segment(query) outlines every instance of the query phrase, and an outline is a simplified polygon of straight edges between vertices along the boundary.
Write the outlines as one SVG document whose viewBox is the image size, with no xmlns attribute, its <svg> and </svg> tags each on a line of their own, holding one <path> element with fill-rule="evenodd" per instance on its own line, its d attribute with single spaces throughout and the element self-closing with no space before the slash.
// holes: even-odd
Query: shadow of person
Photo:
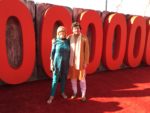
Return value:
<svg viewBox="0 0 150 113">
<path fill-rule="evenodd" d="M 110 112 L 115 112 L 123 109 L 123 108 L 119 106 L 119 102 L 113 101 L 103 102 L 95 100 L 93 100 L 89 98 L 88 97 L 86 102 L 81 102 L 79 99 L 75 100 L 69 100 L 72 101 L 68 103 L 70 103 L 69 106 L 71 109 L 74 109 L 73 112 L 70 113 L 93 113 L 91 112 L 95 113 L 99 113 Z"/>
<path fill-rule="evenodd" d="M 116 112 L 122 110 L 123 108 L 119 106 L 119 102 L 114 101 L 106 102 L 102 102 L 95 100 L 93 100 L 89 98 L 88 97 L 86 102 L 81 102 L 80 98 L 73 99 L 69 99 L 69 98 L 66 100 L 62 99 L 58 97 L 57 98 L 51 105 L 39 105 L 44 108 L 42 109 L 47 109 L 47 111 L 55 113 L 99 113 L 112 112 Z"/>
</svg>

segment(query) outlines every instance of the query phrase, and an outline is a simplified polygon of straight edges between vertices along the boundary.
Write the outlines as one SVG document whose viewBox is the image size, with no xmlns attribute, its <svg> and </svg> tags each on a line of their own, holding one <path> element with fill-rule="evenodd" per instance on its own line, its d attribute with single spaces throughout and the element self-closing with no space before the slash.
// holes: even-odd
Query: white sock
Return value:
<svg viewBox="0 0 150 113">
<path fill-rule="evenodd" d="M 72 79 L 71 81 L 73 93 L 76 94 L 77 94 L 77 80 L 76 79 Z"/>
<path fill-rule="evenodd" d="M 86 82 L 85 78 L 82 80 L 80 80 L 80 85 L 82 96 L 83 97 L 85 97 L 86 93 Z"/>
</svg>

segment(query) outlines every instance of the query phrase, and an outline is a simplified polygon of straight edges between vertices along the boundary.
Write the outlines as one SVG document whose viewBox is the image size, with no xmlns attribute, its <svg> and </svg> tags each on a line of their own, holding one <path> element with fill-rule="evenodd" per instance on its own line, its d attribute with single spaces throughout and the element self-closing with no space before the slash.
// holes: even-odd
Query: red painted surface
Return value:
<svg viewBox="0 0 150 113">
<path fill-rule="evenodd" d="M 90 74 L 95 72 L 100 63 L 102 54 L 103 42 L 103 35 L 102 20 L 98 12 L 94 11 L 86 11 L 82 13 L 81 14 L 78 19 L 79 23 L 80 22 L 83 34 L 87 34 L 88 30 L 89 26 L 90 27 L 90 31 L 88 32 L 91 32 L 91 40 L 89 39 L 91 43 L 90 50 L 90 62 L 87 68 L 87 73 Z"/>
<path fill-rule="evenodd" d="M 130 68 L 136 67 L 140 65 L 143 59 L 148 66 L 150 63 L 150 43 L 149 22 L 146 23 L 146 18 L 139 16 L 132 16 L 127 20 L 125 15 L 116 13 L 112 14 L 112 13 L 108 14 L 108 12 L 101 16 L 100 12 L 95 11 L 91 10 L 83 10 L 85 9 L 74 10 L 73 15 L 70 9 L 64 7 L 47 4 L 39 5 L 36 15 L 31 15 L 32 10 L 25 5 L 21 2 L 17 0 L 4 0 L 0 2 L 0 53 L 1 51 L 0 60 L 0 79 L 5 82 L 11 84 L 17 84 L 22 83 L 26 81 L 30 78 L 33 71 L 36 65 L 39 69 L 43 69 L 47 76 L 51 76 L 51 73 L 49 69 L 50 61 L 49 59 L 51 50 L 51 40 L 56 37 L 56 29 L 59 25 L 63 25 L 67 28 L 67 33 L 70 34 L 71 30 L 72 19 L 76 20 L 80 22 L 82 27 L 82 32 L 89 37 L 90 47 L 90 63 L 87 68 L 87 73 L 90 74 L 94 73 L 99 67 L 102 59 L 103 63 L 108 70 L 114 70 L 121 69 L 122 64 L 127 64 Z M 14 68 L 8 61 L 7 49 L 6 40 L 7 23 L 8 19 L 12 16 L 16 18 L 19 23 L 21 27 L 22 41 L 22 61 L 18 66 Z M 35 32 L 34 31 L 33 17 L 36 17 L 36 25 Z M 35 33 L 39 39 L 35 40 Z M 35 56 L 38 60 L 35 65 Z M 35 48 L 35 42 L 37 43 L 36 46 L 38 48 Z M 38 13 L 40 16 L 38 19 Z M 105 18 L 103 22 L 102 18 Z M 31 5 L 27 5 L 28 7 Z M 38 62 L 40 65 L 39 67 Z"/>
<path fill-rule="evenodd" d="M 56 24 L 57 23 L 66 27 L 68 34 L 72 33 L 71 32 L 71 30 L 72 18 L 70 13 L 66 8 L 57 6 L 53 6 L 53 7 L 47 9 L 44 14 L 43 16 L 41 30 L 41 42 L 40 40 L 41 44 L 40 46 L 41 50 L 41 57 L 44 70 L 47 74 L 48 75 L 50 76 L 50 60 L 51 44 L 52 43 L 51 40 L 56 37 L 53 37 L 53 34 Z"/>
<path fill-rule="evenodd" d="M 105 64 L 108 69 L 112 70 L 116 70 L 121 68 L 121 66 L 123 63 L 125 53 L 127 38 L 127 28 L 126 19 L 124 15 L 115 13 L 116 14 L 111 14 L 105 19 L 104 26 L 104 40 L 103 57 L 103 63 Z"/>
<path fill-rule="evenodd" d="M 144 60 L 147 65 L 150 65 L 150 19 L 147 19 L 147 21 L 146 28 L 147 26 L 146 32 L 146 36 L 145 49 L 144 56 Z"/>
<path fill-rule="evenodd" d="M 134 67 L 135 67 L 139 66 L 141 62 L 143 57 L 145 44 L 146 38 L 146 21 L 143 17 L 137 16 L 133 16 L 129 19 L 128 24 L 128 37 L 126 57 L 127 61 L 126 62 L 131 68 Z"/>
<path fill-rule="evenodd" d="M 0 78 L 5 82 L 11 84 L 18 84 L 27 81 L 31 75 L 35 64 L 35 43 L 34 28 L 32 18 L 30 13 L 28 9 L 20 2 L 16 0 L 5 0 L 0 3 L 0 35 L 0 53 L 1 51 L 0 60 Z M 23 49 L 22 62 L 20 66 L 16 68 L 13 68 L 8 62 L 6 47 L 6 34 L 5 34 L 7 19 L 12 16 L 13 16 L 19 20 L 22 30 Z"/>
</svg>

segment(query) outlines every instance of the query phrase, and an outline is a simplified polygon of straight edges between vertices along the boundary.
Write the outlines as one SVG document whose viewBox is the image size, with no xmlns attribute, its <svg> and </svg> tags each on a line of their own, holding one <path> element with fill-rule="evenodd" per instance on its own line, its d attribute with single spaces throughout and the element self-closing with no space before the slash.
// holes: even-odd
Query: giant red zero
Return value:
<svg viewBox="0 0 150 113">
<path fill-rule="evenodd" d="M 81 24 L 82 32 L 85 34 L 87 34 L 88 28 L 90 24 L 91 26 L 91 31 L 89 32 L 93 32 L 90 34 L 92 34 L 91 39 L 92 37 L 91 41 L 90 56 L 91 54 L 90 58 L 90 62 L 87 68 L 87 73 L 89 73 L 90 74 L 95 72 L 97 68 L 100 64 L 101 57 L 102 53 L 103 41 L 103 35 L 102 20 L 99 13 L 95 11 L 87 11 L 83 12 L 79 17 L 78 20 Z M 92 16 L 92 18 L 90 18 L 88 17 Z"/>
<path fill-rule="evenodd" d="M 126 49 L 127 48 L 126 54 L 127 64 L 131 67 L 135 67 L 139 66 L 142 60 L 143 55 L 144 53 L 146 34 L 146 21 L 143 17 L 137 16 L 131 16 L 131 17 L 128 22 L 128 28 L 127 45 Z"/>
<path fill-rule="evenodd" d="M 7 83 L 12 84 L 18 84 L 27 81 L 28 79 L 31 75 L 34 67 L 35 61 L 35 44 L 34 27 L 31 15 L 29 11 L 26 7 L 26 6 L 21 3 L 20 1 L 16 0 L 3 0 L 1 1 L 0 2 L 0 54 L 0 79 Z M 22 62 L 20 66 L 16 68 L 11 67 L 11 65 L 9 65 L 8 60 L 6 48 L 6 25 L 7 21 L 10 17 L 14 17 L 17 18 L 20 23 L 22 31 L 22 41 L 23 49 Z"/>
<path fill-rule="evenodd" d="M 110 70 L 115 70 L 120 69 L 122 64 L 126 64 L 130 67 L 136 67 L 140 65 L 143 60 L 148 66 L 150 63 L 150 23 L 148 18 L 146 22 L 146 18 L 139 16 L 131 16 L 127 19 L 125 15 L 117 13 L 109 14 L 105 19 L 103 24 L 101 16 L 97 11 L 89 10 L 83 12 L 78 16 L 77 21 L 81 23 L 83 33 L 86 35 L 90 25 L 91 38 L 90 36 L 90 62 L 87 68 L 87 73 L 90 74 L 95 72 L 99 66 L 101 62 Z M 18 0 L 1 0 L 0 3 L 0 63 L 0 79 L 7 83 L 12 84 L 17 84 L 22 83 L 28 80 L 31 75 L 35 65 L 35 57 L 36 59 L 35 52 L 36 48 L 35 47 L 35 34 L 33 22 L 30 12 L 25 5 Z M 49 69 L 50 63 L 51 41 L 53 37 L 53 32 L 57 22 L 58 23 L 65 26 L 69 35 L 71 32 L 72 14 L 67 8 L 59 6 L 52 6 L 45 11 L 43 15 L 42 20 L 40 34 L 40 56 L 42 63 L 43 68 L 45 72 L 48 76 L 52 76 Z M 22 63 L 16 68 L 12 67 L 8 62 L 6 42 L 6 25 L 7 21 L 11 17 L 17 18 L 21 26 L 23 46 L 22 54 L 23 58 L 22 59 Z"/>
<path fill-rule="evenodd" d="M 108 69 L 113 70 L 120 69 L 120 67 L 122 64 L 124 59 L 126 46 L 127 40 L 127 28 L 126 19 L 124 15 L 120 14 L 119 14 L 115 13 L 117 14 L 112 14 L 108 15 L 106 19 L 105 18 L 104 27 L 104 40 L 103 44 L 104 42 L 103 52 L 103 56 L 102 60 L 104 64 Z"/>
<path fill-rule="evenodd" d="M 144 59 L 143 59 L 147 65 L 150 65 L 150 20 L 148 19 L 147 18 L 146 31 L 147 31 L 146 34 L 146 39 L 145 48 L 144 55 Z"/>
<path fill-rule="evenodd" d="M 67 33 L 71 33 L 71 28 L 72 20 L 70 12 L 66 9 L 67 8 L 57 6 L 56 8 L 56 6 L 54 7 L 48 8 L 45 12 L 43 16 L 41 30 L 41 39 L 40 43 L 41 52 L 42 64 L 44 69 L 48 76 L 49 74 L 50 76 L 50 69 L 49 71 L 50 67 L 49 69 L 50 63 L 50 56 L 51 44 L 51 40 L 56 37 L 52 37 L 53 35 L 53 31 L 57 22 L 66 27 L 67 31 Z"/>
</svg>

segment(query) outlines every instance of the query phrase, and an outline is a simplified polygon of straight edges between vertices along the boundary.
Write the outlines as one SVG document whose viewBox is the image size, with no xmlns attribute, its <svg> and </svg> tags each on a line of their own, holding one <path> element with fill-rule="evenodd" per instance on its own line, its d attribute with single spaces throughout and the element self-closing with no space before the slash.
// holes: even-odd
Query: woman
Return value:
<svg viewBox="0 0 150 113">
<path fill-rule="evenodd" d="M 66 31 L 65 27 L 61 26 L 59 28 L 58 26 L 57 32 L 57 36 L 56 40 L 54 40 L 52 41 L 52 45 L 51 58 L 50 56 L 51 62 L 51 69 L 53 73 L 53 77 L 52 84 L 51 93 L 49 99 L 47 101 L 48 104 L 52 103 L 58 82 L 58 80 L 60 80 L 61 90 L 61 94 L 64 99 L 68 98 L 67 97 L 64 91 L 65 89 L 65 84 L 68 73 L 69 65 L 70 49 L 70 44 L 69 40 L 66 39 Z"/>
<path fill-rule="evenodd" d="M 89 54 L 90 56 L 89 49 L 89 45 L 88 38 L 84 35 L 81 33 L 81 27 L 79 23 L 78 22 L 74 22 L 72 25 L 72 31 L 73 33 L 67 37 L 70 39 L 70 64 L 71 68 L 70 66 L 69 77 L 70 77 L 72 86 L 73 94 L 71 97 L 71 99 L 72 99 L 76 98 L 77 94 L 77 80 L 81 81 L 80 82 L 81 96 L 81 101 L 85 102 L 86 100 L 86 68 L 89 62 Z"/>
</svg>

